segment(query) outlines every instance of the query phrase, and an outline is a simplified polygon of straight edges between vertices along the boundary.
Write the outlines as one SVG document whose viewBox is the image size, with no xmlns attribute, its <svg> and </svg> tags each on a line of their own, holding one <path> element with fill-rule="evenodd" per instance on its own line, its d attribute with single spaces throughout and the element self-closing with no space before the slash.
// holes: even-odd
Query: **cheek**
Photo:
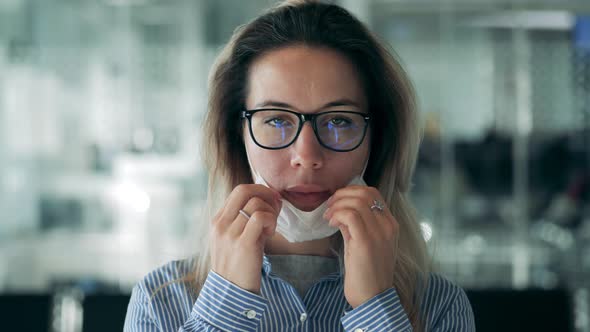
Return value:
<svg viewBox="0 0 590 332">
<path fill-rule="evenodd" d="M 281 178 L 282 173 L 288 170 L 289 160 L 285 155 L 285 153 L 281 150 L 269 150 L 258 147 L 254 142 L 248 142 L 247 146 L 249 157 L 252 164 L 256 171 L 262 175 L 267 182 L 275 183 L 277 178 Z"/>
<path fill-rule="evenodd" d="M 326 166 L 326 175 L 334 177 L 337 183 L 344 184 L 353 177 L 361 174 L 362 171 L 368 156 L 368 146 L 362 145 L 352 152 L 339 154 L 327 161 Z"/>
</svg>

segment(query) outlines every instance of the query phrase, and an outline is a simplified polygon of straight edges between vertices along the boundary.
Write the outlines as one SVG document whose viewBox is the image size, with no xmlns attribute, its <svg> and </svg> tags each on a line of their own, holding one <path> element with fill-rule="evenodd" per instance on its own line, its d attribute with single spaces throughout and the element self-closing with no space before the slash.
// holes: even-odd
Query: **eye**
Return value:
<svg viewBox="0 0 590 332">
<path fill-rule="evenodd" d="M 265 124 L 267 124 L 273 127 L 280 128 L 290 126 L 291 124 L 288 120 L 278 117 L 274 117 L 276 118 L 272 118 L 265 120 Z"/>
<path fill-rule="evenodd" d="M 334 125 L 339 126 L 344 124 L 348 124 L 351 122 L 347 119 L 341 118 L 334 118 L 330 120 L 330 123 Z"/>
<path fill-rule="evenodd" d="M 325 125 L 329 127 L 347 127 L 351 125 L 352 121 L 348 118 L 340 115 L 341 116 L 335 116 L 329 119 Z"/>
</svg>

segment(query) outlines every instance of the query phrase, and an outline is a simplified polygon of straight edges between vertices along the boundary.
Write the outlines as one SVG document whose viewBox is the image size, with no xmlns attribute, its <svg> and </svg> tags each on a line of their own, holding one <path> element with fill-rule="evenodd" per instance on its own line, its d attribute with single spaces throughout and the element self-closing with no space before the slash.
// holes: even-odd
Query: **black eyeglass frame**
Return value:
<svg viewBox="0 0 590 332">
<path fill-rule="evenodd" d="M 248 120 L 249 125 L 248 125 L 250 134 L 256 145 L 262 148 L 270 150 L 277 150 L 286 148 L 293 144 L 297 139 L 306 121 L 310 121 L 312 128 L 317 139 L 321 146 L 332 151 L 339 152 L 347 152 L 352 151 L 359 147 L 364 140 L 371 118 L 368 114 L 359 112 L 349 111 L 329 111 L 310 114 L 300 113 L 285 109 L 277 108 L 260 108 L 262 109 L 246 110 L 240 112 L 240 118 Z M 319 116 L 331 113 L 344 113 L 362 115 L 365 122 L 362 136 L 358 144 L 351 148 L 343 150 L 335 149 L 324 144 L 319 136 L 315 119 Z M 252 126 L 252 121 L 251 119 L 254 114 L 261 111 L 284 111 L 295 115 L 300 119 L 297 131 L 293 139 L 286 145 L 278 147 L 269 147 L 261 145 L 256 139 L 253 133 Z"/>
</svg>

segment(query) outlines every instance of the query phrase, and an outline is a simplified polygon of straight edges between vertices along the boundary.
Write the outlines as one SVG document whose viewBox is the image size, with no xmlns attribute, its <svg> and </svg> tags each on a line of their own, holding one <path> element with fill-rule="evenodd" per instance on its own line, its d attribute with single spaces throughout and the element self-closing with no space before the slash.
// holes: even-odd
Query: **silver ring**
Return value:
<svg viewBox="0 0 590 332">
<path fill-rule="evenodd" d="M 384 209 L 384 204 L 381 202 L 377 200 L 374 200 L 373 203 L 374 204 L 370 207 L 371 211 L 378 210 L 380 212 L 382 212 Z"/>
<path fill-rule="evenodd" d="M 239 213 L 243 216 L 248 220 L 252 217 L 248 215 L 249 214 L 245 212 L 245 211 L 241 209 L 240 208 Z"/>
</svg>

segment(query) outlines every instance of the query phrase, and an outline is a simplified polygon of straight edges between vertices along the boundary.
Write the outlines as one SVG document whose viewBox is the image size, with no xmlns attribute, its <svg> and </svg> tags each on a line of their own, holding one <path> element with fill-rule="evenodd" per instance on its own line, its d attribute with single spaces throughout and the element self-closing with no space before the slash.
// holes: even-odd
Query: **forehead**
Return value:
<svg viewBox="0 0 590 332">
<path fill-rule="evenodd" d="M 326 105 L 335 101 L 348 100 L 359 105 L 360 110 L 366 109 L 366 99 L 359 74 L 353 64 L 339 53 L 330 49 L 302 46 L 292 46 L 272 51 L 256 59 L 250 68 L 248 76 L 248 92 L 246 100 L 247 108 L 252 109 L 269 100 L 291 105 L 293 109 L 303 112 L 316 112 Z"/>
</svg>

